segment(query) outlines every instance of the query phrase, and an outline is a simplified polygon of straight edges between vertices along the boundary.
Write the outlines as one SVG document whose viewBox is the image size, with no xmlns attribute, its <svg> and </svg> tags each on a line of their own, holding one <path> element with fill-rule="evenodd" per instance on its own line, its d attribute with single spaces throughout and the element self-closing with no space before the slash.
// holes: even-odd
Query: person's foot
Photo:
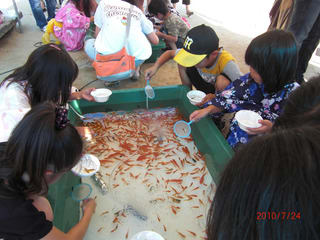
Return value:
<svg viewBox="0 0 320 240">
<path fill-rule="evenodd" d="M 40 29 L 42 32 L 46 32 L 47 25 L 45 26 Z"/>
<path fill-rule="evenodd" d="M 105 87 L 109 88 L 118 87 L 120 85 L 120 81 L 116 81 L 110 82 L 104 81 L 104 83 Z"/>
<path fill-rule="evenodd" d="M 140 73 L 140 65 L 136 70 L 134 74 L 131 78 L 132 81 L 136 81 L 139 80 L 141 74 Z"/>
<path fill-rule="evenodd" d="M 195 13 L 191 11 L 190 11 L 188 12 L 187 13 L 188 18 L 189 17 Z"/>
</svg>

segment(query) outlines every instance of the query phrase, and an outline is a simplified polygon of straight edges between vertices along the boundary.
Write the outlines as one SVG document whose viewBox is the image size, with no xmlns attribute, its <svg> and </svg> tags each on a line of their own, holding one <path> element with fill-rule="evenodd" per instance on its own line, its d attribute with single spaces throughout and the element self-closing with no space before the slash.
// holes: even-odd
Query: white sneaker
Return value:
<svg viewBox="0 0 320 240">
<path fill-rule="evenodd" d="M 47 25 L 45 26 L 41 29 L 42 32 L 46 32 Z"/>
</svg>

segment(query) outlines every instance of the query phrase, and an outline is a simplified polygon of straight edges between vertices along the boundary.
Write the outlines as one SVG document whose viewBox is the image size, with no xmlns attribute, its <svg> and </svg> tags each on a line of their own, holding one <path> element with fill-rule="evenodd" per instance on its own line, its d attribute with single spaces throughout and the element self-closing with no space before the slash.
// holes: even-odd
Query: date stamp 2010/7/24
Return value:
<svg viewBox="0 0 320 240">
<path fill-rule="evenodd" d="M 300 212 L 291 212 L 287 211 L 277 212 L 270 211 L 266 212 L 257 212 L 257 220 L 299 220 L 301 219 L 301 215 Z"/>
</svg>

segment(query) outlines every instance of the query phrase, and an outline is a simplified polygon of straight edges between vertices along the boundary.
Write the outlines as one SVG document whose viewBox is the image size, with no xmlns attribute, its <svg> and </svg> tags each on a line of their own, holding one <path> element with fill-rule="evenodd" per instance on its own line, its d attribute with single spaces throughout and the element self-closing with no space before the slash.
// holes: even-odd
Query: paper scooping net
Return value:
<svg viewBox="0 0 320 240">
<path fill-rule="evenodd" d="M 76 201 L 81 201 L 86 199 L 90 197 L 92 190 L 92 186 L 86 183 L 82 183 L 77 185 L 72 188 L 71 197 Z"/>
<path fill-rule="evenodd" d="M 190 123 L 192 122 L 189 123 L 183 120 L 181 120 L 177 122 L 174 125 L 174 132 L 177 136 L 181 138 L 185 138 L 189 136 L 191 132 L 191 131 Z"/>
<path fill-rule="evenodd" d="M 153 99 L 154 99 L 155 95 L 155 94 L 154 90 L 149 83 L 149 80 L 147 80 L 147 83 L 145 87 L 145 93 L 148 98 Z"/>
</svg>

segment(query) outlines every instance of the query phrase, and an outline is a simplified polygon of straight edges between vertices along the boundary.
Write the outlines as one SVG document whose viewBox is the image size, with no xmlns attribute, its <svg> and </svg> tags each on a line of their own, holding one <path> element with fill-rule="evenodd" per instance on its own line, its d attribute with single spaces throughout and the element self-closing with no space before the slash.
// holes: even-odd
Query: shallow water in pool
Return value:
<svg viewBox="0 0 320 240">
<path fill-rule="evenodd" d="M 185 139 L 177 138 L 173 131 L 173 126 L 176 121 L 183 119 L 181 114 L 174 108 L 166 108 L 164 109 L 138 110 L 131 112 L 109 112 L 103 120 L 84 123 L 90 128 L 92 135 L 86 141 L 86 152 L 93 154 L 99 158 L 101 165 L 100 171 L 108 188 L 108 193 L 103 196 L 91 178 L 83 178 L 82 181 L 94 185 L 92 197 L 96 196 L 97 207 L 85 239 L 130 239 L 137 231 L 152 230 L 159 233 L 166 239 L 205 239 L 206 216 L 215 192 L 215 185 L 206 167 L 204 158 L 197 149 L 192 139 L 192 135 Z"/>
</svg>

